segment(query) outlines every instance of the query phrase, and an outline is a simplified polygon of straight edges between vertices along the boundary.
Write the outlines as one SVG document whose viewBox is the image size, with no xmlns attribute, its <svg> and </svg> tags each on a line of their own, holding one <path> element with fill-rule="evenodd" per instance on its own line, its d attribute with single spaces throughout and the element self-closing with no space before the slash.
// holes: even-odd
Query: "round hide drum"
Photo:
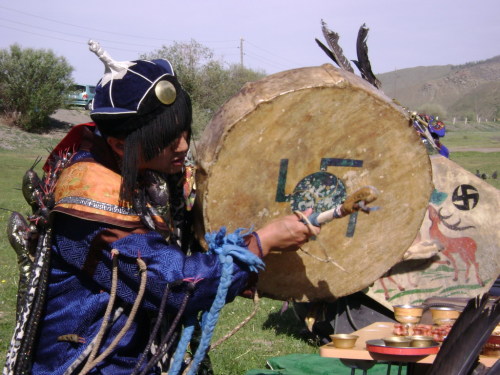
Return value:
<svg viewBox="0 0 500 375">
<path fill-rule="evenodd" d="M 198 224 L 197 233 L 201 238 L 206 231 L 214 231 L 225 225 L 230 231 L 240 228 L 259 228 L 275 218 L 313 206 L 318 213 L 339 204 L 347 195 L 366 185 L 372 185 L 380 191 L 380 196 L 374 204 L 382 208 L 369 214 L 359 213 L 323 225 L 320 236 L 306 244 L 297 252 L 273 252 L 265 258 L 266 270 L 260 274 L 258 288 L 261 294 L 277 299 L 303 301 L 330 300 L 359 291 L 371 284 L 400 259 L 417 234 L 424 216 L 432 189 L 430 163 L 424 147 L 409 122 L 407 115 L 388 98 L 359 77 L 328 65 L 304 68 L 282 72 L 244 86 L 240 92 L 224 104 L 204 131 L 201 141 L 196 145 L 197 159 L 197 199 L 195 205 Z"/>
<path fill-rule="evenodd" d="M 410 304 L 419 304 L 431 297 L 471 298 L 489 290 L 500 273 L 500 214 L 500 191 L 452 161 L 439 155 L 433 155 L 431 159 L 435 190 L 432 194 L 428 205 L 428 209 L 418 235 L 414 242 L 405 255 L 407 259 L 395 265 L 381 278 L 365 292 L 368 296 L 390 309 L 395 305 Z"/>
</svg>

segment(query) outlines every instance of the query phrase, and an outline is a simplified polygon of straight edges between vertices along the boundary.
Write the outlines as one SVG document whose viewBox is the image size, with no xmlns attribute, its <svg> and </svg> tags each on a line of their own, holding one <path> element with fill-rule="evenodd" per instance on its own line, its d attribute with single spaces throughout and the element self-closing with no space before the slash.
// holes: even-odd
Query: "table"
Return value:
<svg viewBox="0 0 500 375">
<path fill-rule="evenodd" d="M 405 362 L 411 364 L 432 364 L 437 354 L 432 354 L 424 356 L 406 356 L 372 353 L 366 350 L 366 341 L 385 337 L 393 335 L 393 331 L 394 323 L 388 322 L 377 322 L 352 333 L 359 336 L 354 347 L 350 349 L 340 349 L 328 344 L 320 347 L 320 356 L 325 357 L 331 357 L 349 360 L 383 361 L 391 363 L 398 363 Z M 498 358 L 484 356 L 480 356 L 480 362 L 489 367 L 493 366 Z"/>
</svg>

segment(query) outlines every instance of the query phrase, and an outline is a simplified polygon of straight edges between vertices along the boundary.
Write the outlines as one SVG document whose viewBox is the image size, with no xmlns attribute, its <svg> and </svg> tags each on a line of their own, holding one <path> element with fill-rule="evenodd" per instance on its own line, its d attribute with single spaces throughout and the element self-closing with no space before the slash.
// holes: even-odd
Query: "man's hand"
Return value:
<svg viewBox="0 0 500 375">
<path fill-rule="evenodd" d="M 278 251 L 296 251 L 300 246 L 308 241 L 311 236 L 319 235 L 320 231 L 320 227 L 308 226 L 296 215 L 288 215 L 272 221 L 262 228 L 256 231 L 260 238 L 264 256 L 268 254 L 271 250 Z M 314 211 L 311 208 L 302 213 L 307 217 Z"/>
</svg>

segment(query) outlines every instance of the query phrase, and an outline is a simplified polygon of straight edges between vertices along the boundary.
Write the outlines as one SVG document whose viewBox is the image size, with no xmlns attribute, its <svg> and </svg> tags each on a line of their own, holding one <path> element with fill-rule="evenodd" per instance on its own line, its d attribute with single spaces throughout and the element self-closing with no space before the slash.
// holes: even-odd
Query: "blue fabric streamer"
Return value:
<svg viewBox="0 0 500 375">
<path fill-rule="evenodd" d="M 189 370 L 188 375 L 195 375 L 200 364 L 207 352 L 221 311 L 225 304 L 227 292 L 232 281 L 233 261 L 232 256 L 227 256 L 223 264 L 223 269 L 219 286 L 216 297 L 209 312 L 204 317 L 202 327 L 202 332 L 199 345 L 194 356 L 193 361 Z"/>
<path fill-rule="evenodd" d="M 246 230 L 242 228 L 237 229 L 235 232 L 227 234 L 226 228 L 222 227 L 218 232 L 206 233 L 205 239 L 209 247 L 209 252 L 222 255 L 221 262 L 225 256 L 230 255 L 234 258 L 247 265 L 252 272 L 257 272 L 265 268 L 265 264 L 259 257 L 248 250 L 245 245 L 243 237 L 246 235 L 250 234 L 250 231 L 244 232 Z"/>
<path fill-rule="evenodd" d="M 188 375 L 192 375 L 196 374 L 199 365 L 205 356 L 210 344 L 220 313 L 226 302 L 227 293 L 232 281 L 233 267 L 233 257 L 246 264 L 252 272 L 257 272 L 264 267 L 264 263 L 261 259 L 246 248 L 243 237 L 250 232 L 242 233 L 245 230 L 241 228 L 230 234 L 226 234 L 226 228 L 222 227 L 218 232 L 208 233 L 204 235 L 209 247 L 209 252 L 218 254 L 222 267 L 222 273 L 216 296 L 210 310 L 203 315 L 202 326 L 202 333 L 199 346 L 194 356 Z"/>
<path fill-rule="evenodd" d="M 196 322 L 196 315 L 192 315 L 187 317 L 185 326 L 173 357 L 172 363 L 168 373 L 171 375 L 177 375 L 181 371 L 184 360 L 184 355 L 186 351 L 194 331 L 195 326 Z"/>
</svg>

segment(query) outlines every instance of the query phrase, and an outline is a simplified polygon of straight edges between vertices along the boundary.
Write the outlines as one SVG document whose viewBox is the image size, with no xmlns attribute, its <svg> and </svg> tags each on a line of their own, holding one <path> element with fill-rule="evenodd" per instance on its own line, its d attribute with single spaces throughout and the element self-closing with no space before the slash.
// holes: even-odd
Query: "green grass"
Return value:
<svg viewBox="0 0 500 375">
<path fill-rule="evenodd" d="M 6 233 L 7 222 L 11 213 L 6 210 L 17 211 L 26 216 L 32 212 L 22 195 L 21 188 L 23 175 L 34 163 L 38 156 L 45 158 L 48 154 L 47 150 L 53 148 L 57 143 L 58 139 L 45 135 L 35 135 L 26 133 L 14 128 L 8 128 L 0 125 L 0 132 L 2 136 L 0 143 L 0 209 L 0 247 L 0 365 L 2 366 L 12 333 L 15 322 L 15 311 L 18 276 L 17 261 L 15 253 L 8 241 Z M 41 167 L 43 161 L 36 166 L 35 170 L 42 176 Z"/>
<path fill-rule="evenodd" d="M 481 174 L 486 173 L 487 177 L 486 182 L 498 189 L 500 189 L 500 176 L 496 179 L 492 179 L 491 177 L 494 171 L 500 172 L 500 152 L 492 152 L 488 153 L 478 152 L 452 152 L 449 158 L 460 165 L 465 169 L 474 174 L 479 170 Z"/>
<path fill-rule="evenodd" d="M 30 209 L 23 197 L 20 190 L 23 175 L 26 170 L 32 166 L 37 154 L 36 149 L 32 149 L 26 154 L 20 154 L 19 151 L 10 151 L 0 150 L 0 209 L 0 252 L 0 357 L 2 362 L 11 337 L 15 319 L 15 310 L 18 273 L 16 256 L 8 241 L 6 234 L 6 228 L 8 219 L 11 213 L 5 210 L 17 211 L 25 215 L 30 214 Z"/>
<path fill-rule="evenodd" d="M 449 148 L 500 148 L 500 123 L 494 123 L 470 124 L 466 125 L 461 123 L 459 124 L 451 125 L 447 125 L 447 132 L 445 136 L 442 140 L 445 145 Z"/>
<path fill-rule="evenodd" d="M 211 357 L 215 372 L 219 375 L 243 374 L 250 369 L 265 368 L 266 359 L 293 353 L 319 353 L 316 343 L 304 338 L 302 334 L 304 326 L 290 309 L 280 314 L 282 302 L 264 298 L 260 302 L 260 307 L 255 317 L 242 329 L 211 352 Z M 14 142 L 7 142 L 3 136 L 0 142 L 0 207 L 28 214 L 29 210 L 20 190 L 22 177 L 24 173 L 38 156 L 47 157 L 47 149 L 56 144 L 58 140 L 42 135 L 30 135 L 14 130 Z M 14 325 L 17 281 L 18 274 L 15 254 L 8 242 L 5 228 L 10 212 L 0 209 L 0 366 L 2 366 Z M 449 148 L 460 147 L 499 147 L 500 128 L 465 129 L 459 128 L 449 132 L 444 142 Z M 214 336 L 214 342 L 223 336 L 250 314 L 253 308 L 252 300 L 238 298 L 223 309 Z M 485 153 L 477 152 L 452 152 L 451 159 L 473 173 L 478 169 L 491 175 L 494 170 L 499 169 L 500 152 Z M 490 179 L 486 181 L 499 189 L 498 180 Z M 6 128 L 0 125 L 0 133 Z M 346 369 L 345 375 L 351 371 Z"/>
<path fill-rule="evenodd" d="M 250 369 L 265 368 L 266 359 L 293 353 L 318 353 L 318 346 L 313 342 L 302 337 L 300 333 L 305 327 L 298 319 L 290 308 L 281 315 L 282 302 L 264 298 L 260 300 L 260 305 L 256 315 L 252 320 L 232 337 L 222 343 L 210 354 L 215 374 L 243 374 Z M 251 300 L 239 297 L 235 301 L 224 308 L 214 335 L 213 343 L 223 336 L 250 314 L 254 305 Z"/>
<path fill-rule="evenodd" d="M 500 190 L 500 176 L 496 179 L 491 178 L 494 171 L 500 172 L 500 124 L 494 123 L 483 123 L 481 124 L 463 124 L 447 126 L 447 133 L 442 142 L 451 150 L 450 159 L 460 165 L 465 169 L 474 174 L 479 170 L 481 174 L 486 173 L 487 177 L 486 182 Z M 469 149 L 497 149 L 496 152 L 465 151 Z"/>
<path fill-rule="evenodd" d="M 479 131 L 475 131 L 465 132 L 462 131 L 458 132 L 450 132 L 443 138 L 443 142 L 447 147 L 452 148 L 500 148 L 500 131 L 483 132 Z"/>
</svg>

